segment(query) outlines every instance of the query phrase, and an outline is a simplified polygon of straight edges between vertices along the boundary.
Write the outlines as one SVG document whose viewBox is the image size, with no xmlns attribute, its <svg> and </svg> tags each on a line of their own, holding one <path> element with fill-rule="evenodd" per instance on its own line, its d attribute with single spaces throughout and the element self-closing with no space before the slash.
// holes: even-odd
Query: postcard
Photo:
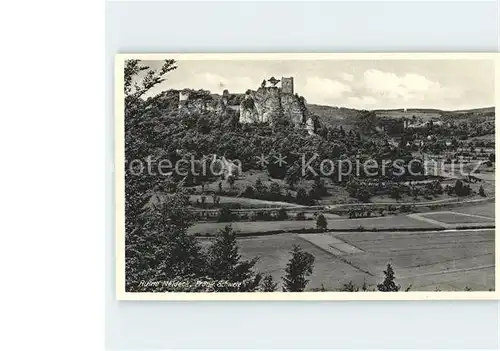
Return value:
<svg viewBox="0 0 500 351">
<path fill-rule="evenodd" d="M 491 299 L 497 299 L 499 288 L 496 274 L 495 199 L 496 134 L 495 107 L 499 99 L 499 55 L 480 53 L 260 54 L 129 54 L 115 55 L 116 295 L 119 300 L 348 300 Z"/>
</svg>

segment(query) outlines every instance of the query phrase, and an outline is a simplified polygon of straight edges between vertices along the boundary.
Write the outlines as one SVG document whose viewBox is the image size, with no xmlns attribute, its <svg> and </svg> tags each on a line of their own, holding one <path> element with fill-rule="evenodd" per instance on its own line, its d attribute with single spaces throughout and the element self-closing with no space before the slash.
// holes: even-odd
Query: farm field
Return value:
<svg viewBox="0 0 500 351">
<path fill-rule="evenodd" d="M 452 209 L 455 212 L 467 214 L 478 215 L 488 217 L 495 218 L 495 205 L 494 201 L 489 203 L 481 204 L 480 205 L 470 206 Z"/>
<path fill-rule="evenodd" d="M 464 225 L 468 223 L 490 225 L 494 221 L 479 217 L 473 217 L 462 215 L 458 213 L 450 215 L 448 212 L 432 212 L 437 219 L 424 220 L 427 218 L 422 215 L 412 217 L 412 215 L 401 215 L 353 219 L 335 219 L 327 218 L 328 224 L 328 229 L 341 230 L 353 230 L 362 227 L 366 230 L 375 229 L 379 230 L 400 229 L 418 229 L 423 228 L 428 229 L 449 227 L 445 221 L 447 220 L 455 225 Z M 214 234 L 227 225 L 231 225 L 236 232 L 245 233 L 255 233 L 282 230 L 297 230 L 307 228 L 315 228 L 316 224 L 314 220 L 297 221 L 295 220 L 289 220 L 285 221 L 269 221 L 218 223 L 196 223 L 187 230 L 192 234 Z"/>
<path fill-rule="evenodd" d="M 239 253 L 245 258 L 260 257 L 255 269 L 265 274 L 271 274 L 274 280 L 280 282 L 290 256 L 289 252 L 294 244 L 299 245 L 305 250 L 314 255 L 316 260 L 313 274 L 307 287 L 309 291 L 319 289 L 323 286 L 328 290 L 338 289 L 351 281 L 358 286 L 362 286 L 365 282 L 372 290 L 381 282 L 387 263 L 391 263 L 396 275 L 396 282 L 404 289 L 410 286 L 412 291 L 432 291 L 436 290 L 451 291 L 468 289 L 483 291 L 494 288 L 494 229 L 452 230 L 453 226 L 466 226 L 468 223 L 490 225 L 494 224 L 494 202 L 475 206 L 467 206 L 447 211 L 358 219 L 328 219 L 328 228 L 354 230 L 360 226 L 367 228 L 448 228 L 440 231 L 393 231 L 361 232 L 357 231 L 302 234 L 288 233 L 259 236 L 247 236 L 238 238 Z M 260 231 L 280 230 L 289 230 L 315 227 L 315 221 L 259 222 L 240 222 L 232 223 L 233 228 L 237 231 L 256 234 Z M 229 223 L 200 223 L 190 228 L 191 233 L 199 232 L 202 228 L 206 233 L 214 233 Z M 205 244 L 211 239 L 199 239 Z M 423 220 L 416 217 L 426 218 L 430 221 Z"/>
<path fill-rule="evenodd" d="M 419 214 L 421 216 L 449 224 L 454 224 L 454 223 L 458 224 L 467 223 L 480 223 L 491 222 L 492 219 L 484 216 L 468 214 L 462 214 L 458 212 L 446 211 L 440 212 Z"/>
<path fill-rule="evenodd" d="M 298 245 L 306 251 L 314 255 L 315 259 L 314 271 L 306 290 L 319 289 L 323 283 L 325 288 L 331 290 L 336 289 L 343 284 L 355 277 L 362 285 L 364 274 L 353 267 L 345 263 L 326 252 L 306 241 L 302 239 L 296 234 L 278 234 L 278 235 L 254 237 L 242 238 L 238 240 L 239 251 L 243 258 L 248 259 L 259 256 L 260 258 L 256 266 L 256 270 L 265 274 L 271 274 L 275 282 L 280 282 L 287 264 L 291 256 L 289 252 L 294 244 Z M 375 283 L 376 281 L 371 277 L 367 277 L 367 282 Z M 208 239 L 202 239 L 203 244 L 208 244 Z"/>
<path fill-rule="evenodd" d="M 217 223 L 198 223 L 192 226 L 188 230 L 188 232 L 193 234 L 197 233 L 204 234 L 213 234 L 227 225 L 231 225 L 236 232 L 249 233 L 257 233 L 266 231 L 283 230 L 295 230 L 305 228 L 315 228 L 315 221 L 311 220 L 299 221 L 270 221 L 248 222 Z"/>
<path fill-rule="evenodd" d="M 486 290 L 494 288 L 494 230 L 482 230 L 480 231 L 393 233 L 389 232 L 371 233 L 319 234 L 331 237 L 332 241 L 338 243 L 338 251 L 330 252 L 307 239 L 308 234 L 283 234 L 268 236 L 250 237 L 238 239 L 238 246 L 243 257 L 248 259 L 256 256 L 260 257 L 255 269 L 265 274 L 270 273 L 275 281 L 280 282 L 290 256 L 289 251 L 294 244 L 299 245 L 306 251 L 315 256 L 315 264 L 313 274 L 307 287 L 308 291 L 319 289 L 322 285 L 328 290 L 336 290 L 351 281 L 359 287 L 365 283 L 372 289 L 383 280 L 383 271 L 388 263 L 392 263 L 396 276 L 396 283 L 401 285 L 403 289 L 411 285 L 412 291 L 463 290 L 467 287 L 473 290 Z M 210 239 L 201 239 L 205 244 Z M 318 234 L 311 234 L 317 239 Z M 345 250 L 343 255 L 341 248 Z"/>
<path fill-rule="evenodd" d="M 445 290 L 463 290 L 467 287 L 473 290 L 487 290 L 494 287 L 494 230 L 487 230 L 446 232 L 408 233 L 351 233 L 336 235 L 336 237 L 364 251 L 365 254 L 351 255 L 347 258 L 352 264 L 370 272 L 375 275 L 380 273 L 390 261 L 396 273 L 397 282 L 405 287 L 411 285 L 413 290 L 426 291 L 438 289 Z"/>
</svg>

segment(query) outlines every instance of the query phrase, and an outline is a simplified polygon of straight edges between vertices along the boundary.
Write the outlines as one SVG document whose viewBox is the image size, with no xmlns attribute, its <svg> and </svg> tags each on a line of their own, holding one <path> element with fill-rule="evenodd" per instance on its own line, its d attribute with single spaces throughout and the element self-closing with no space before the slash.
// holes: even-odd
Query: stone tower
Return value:
<svg viewBox="0 0 500 351">
<path fill-rule="evenodd" d="M 282 88 L 282 93 L 289 94 L 293 94 L 294 92 L 294 84 L 293 77 L 283 77 L 281 78 Z"/>
</svg>

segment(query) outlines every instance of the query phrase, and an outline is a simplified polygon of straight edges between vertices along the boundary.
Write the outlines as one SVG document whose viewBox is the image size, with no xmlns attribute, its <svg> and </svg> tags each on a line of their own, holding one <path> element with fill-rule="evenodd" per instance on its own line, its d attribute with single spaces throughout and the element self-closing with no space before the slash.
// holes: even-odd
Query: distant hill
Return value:
<svg viewBox="0 0 500 351">
<path fill-rule="evenodd" d="M 307 105 L 309 111 L 319 116 L 321 122 L 332 125 L 341 125 L 345 128 L 349 129 L 353 127 L 356 120 L 363 110 L 342 107 L 322 105 L 312 104 Z M 484 114 L 494 116 L 495 111 L 495 107 L 487 107 L 483 108 L 480 108 L 464 110 L 453 110 L 449 111 L 445 110 L 424 108 L 416 108 L 404 109 L 381 109 L 371 110 L 374 112 L 381 115 L 390 115 L 395 118 L 414 113 L 420 117 L 426 116 L 424 115 L 429 113 L 429 117 L 435 117 L 439 115 L 445 118 L 456 117 L 469 114 Z M 401 112 L 401 116 L 398 116 L 398 112 Z"/>
<path fill-rule="evenodd" d="M 487 107 L 483 108 L 480 108 L 464 110 L 445 111 L 445 113 L 458 113 L 462 114 L 467 113 L 495 113 L 495 107 Z"/>
<path fill-rule="evenodd" d="M 310 112 L 318 116 L 321 122 L 327 125 L 336 125 L 334 126 L 342 125 L 344 129 L 349 129 L 353 128 L 356 118 L 361 112 L 361 110 L 354 109 L 348 108 L 331 106 L 311 104 L 307 104 L 307 107 Z"/>
</svg>

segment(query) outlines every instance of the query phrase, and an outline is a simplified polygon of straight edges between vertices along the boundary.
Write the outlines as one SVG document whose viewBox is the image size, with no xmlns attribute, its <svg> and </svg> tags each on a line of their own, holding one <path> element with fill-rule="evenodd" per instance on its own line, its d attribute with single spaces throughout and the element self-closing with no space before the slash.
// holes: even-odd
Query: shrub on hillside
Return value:
<svg viewBox="0 0 500 351">
<path fill-rule="evenodd" d="M 317 217 L 316 222 L 316 228 L 323 231 L 326 231 L 328 223 L 325 217 L 321 212 Z"/>
<path fill-rule="evenodd" d="M 288 215 L 287 211 L 283 208 L 280 208 L 278 212 L 277 219 L 278 220 L 284 220 L 288 219 Z"/>
<path fill-rule="evenodd" d="M 255 188 L 250 185 L 249 184 L 241 194 L 243 197 L 252 198 L 255 196 Z"/>
<path fill-rule="evenodd" d="M 483 197 L 486 197 L 485 191 L 483 186 L 481 185 L 479 189 L 479 195 Z"/>
<path fill-rule="evenodd" d="M 298 214 L 297 212 L 295 219 L 301 221 L 306 220 L 305 213 L 303 212 L 299 212 Z"/>
<path fill-rule="evenodd" d="M 470 194 L 471 193 L 471 189 L 469 185 L 465 185 L 461 180 L 457 180 L 454 187 L 454 190 L 457 196 L 466 196 Z"/>
</svg>

